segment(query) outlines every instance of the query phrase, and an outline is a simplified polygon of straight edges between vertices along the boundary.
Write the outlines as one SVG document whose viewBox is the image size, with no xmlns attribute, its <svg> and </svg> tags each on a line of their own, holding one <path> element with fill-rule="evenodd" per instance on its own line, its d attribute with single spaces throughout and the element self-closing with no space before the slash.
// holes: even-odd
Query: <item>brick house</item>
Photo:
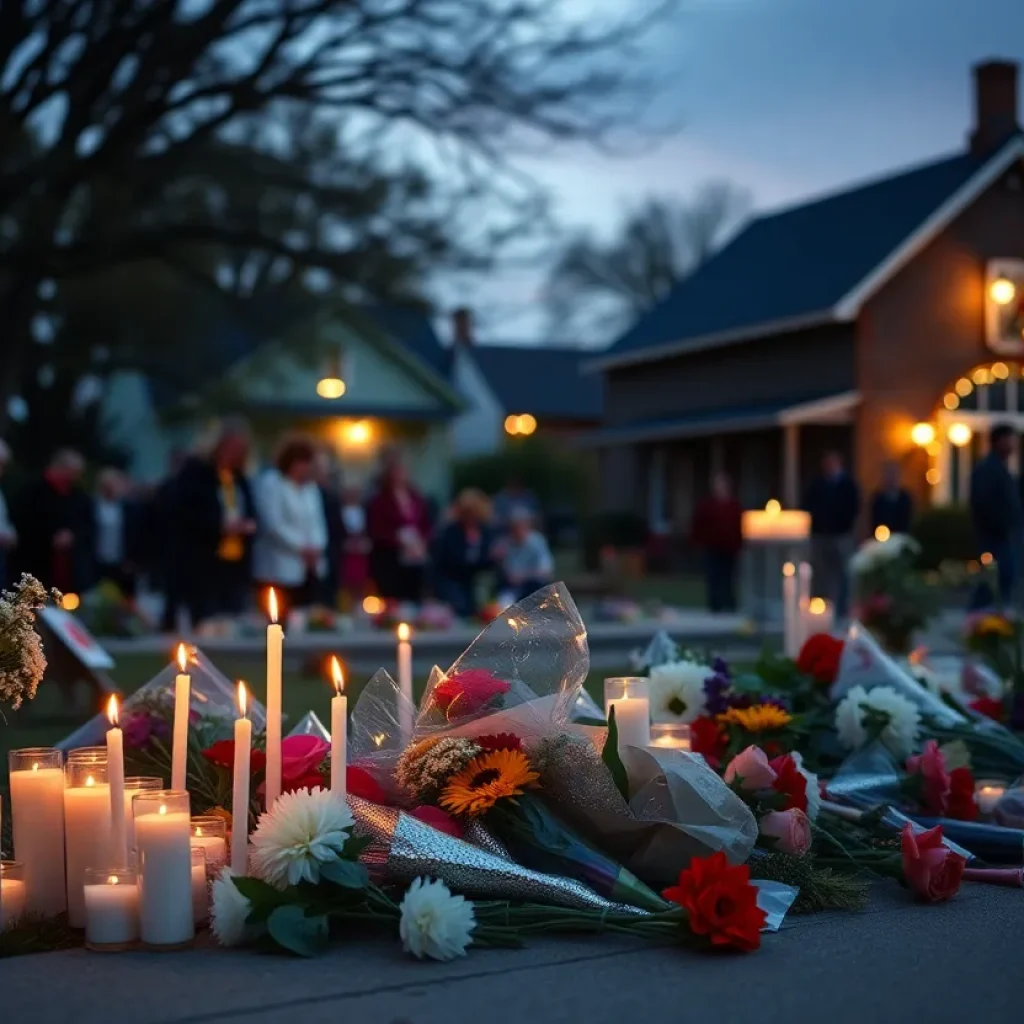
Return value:
<svg viewBox="0 0 1024 1024">
<path fill-rule="evenodd" d="M 645 513 L 654 525 L 683 533 L 713 470 L 731 472 L 745 504 L 758 507 L 774 496 L 794 507 L 825 450 L 843 451 L 867 491 L 877 486 L 884 461 L 896 460 L 919 505 L 964 500 L 970 467 L 984 453 L 986 433 L 995 422 L 1011 422 L 1024 434 L 1024 149 L 1017 112 L 1018 66 L 993 60 L 974 67 L 975 125 L 962 152 L 811 202 L 758 218 L 586 368 L 605 380 L 605 413 L 602 427 L 587 438 L 600 454 L 605 505 Z"/>
</svg>

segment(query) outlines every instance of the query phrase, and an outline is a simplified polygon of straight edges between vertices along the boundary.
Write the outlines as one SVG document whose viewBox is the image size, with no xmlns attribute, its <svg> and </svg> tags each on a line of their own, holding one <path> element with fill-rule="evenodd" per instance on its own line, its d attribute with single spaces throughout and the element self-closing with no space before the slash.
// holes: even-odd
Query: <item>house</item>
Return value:
<svg viewBox="0 0 1024 1024">
<path fill-rule="evenodd" d="M 846 456 L 866 491 L 878 485 L 884 462 L 896 461 L 919 504 L 965 501 L 971 468 L 985 451 L 987 431 L 999 421 L 1024 431 L 1024 147 L 1017 111 L 1018 67 L 994 59 L 973 68 L 975 123 L 964 151 L 829 196 L 759 217 L 586 367 L 605 381 L 603 425 L 585 440 L 599 452 L 605 506 L 639 512 L 679 533 L 687 529 L 694 504 L 717 469 L 731 473 L 747 506 L 760 506 L 773 497 L 795 507 L 825 450 L 837 449 Z"/>
<path fill-rule="evenodd" d="M 468 405 L 453 425 L 453 446 L 459 455 L 487 454 L 496 450 L 509 438 L 537 435 L 568 441 L 600 424 L 603 401 L 601 378 L 581 372 L 586 353 L 575 347 L 475 344 L 470 311 L 463 309 L 453 315 L 452 382 Z"/>
</svg>

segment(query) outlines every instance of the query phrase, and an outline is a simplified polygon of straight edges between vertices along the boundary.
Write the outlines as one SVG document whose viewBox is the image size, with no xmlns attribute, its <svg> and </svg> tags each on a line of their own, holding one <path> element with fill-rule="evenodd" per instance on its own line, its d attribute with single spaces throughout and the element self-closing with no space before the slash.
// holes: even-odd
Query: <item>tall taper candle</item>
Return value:
<svg viewBox="0 0 1024 1024">
<path fill-rule="evenodd" d="M 189 721 L 191 680 L 186 671 L 188 655 L 184 643 L 179 643 L 177 651 L 177 660 L 180 671 L 175 680 L 175 695 L 172 746 L 172 758 L 171 789 L 175 791 L 186 791 Z"/>
<path fill-rule="evenodd" d="M 408 624 L 400 623 L 397 628 L 397 666 L 399 690 L 403 699 L 399 703 L 399 725 L 403 740 L 408 740 L 413 730 L 412 712 L 414 707 L 412 685 L 412 655 L 411 630 Z"/>
<path fill-rule="evenodd" d="M 790 561 L 783 566 L 782 595 L 784 653 L 788 658 L 796 658 L 799 652 L 800 613 L 798 591 L 798 583 L 795 566 Z"/>
<path fill-rule="evenodd" d="M 107 771 L 111 805 L 111 867 L 127 867 L 126 823 L 125 816 L 125 781 L 122 731 L 118 726 L 118 704 L 116 696 L 112 695 L 108 705 L 108 716 L 112 727 L 106 732 L 107 760 Z"/>
<path fill-rule="evenodd" d="M 347 698 L 343 693 L 344 680 L 340 662 L 336 656 L 332 656 L 331 664 L 333 681 L 336 689 L 336 696 L 332 699 L 331 712 L 331 791 L 344 801 L 347 793 Z"/>
<path fill-rule="evenodd" d="M 250 758 L 252 735 L 252 723 L 246 716 L 247 693 L 244 683 L 238 682 L 238 705 L 240 717 L 235 722 L 234 734 L 235 748 L 234 754 L 232 812 L 231 868 L 233 875 L 246 876 L 248 864 L 248 819 L 250 792 Z"/>
<path fill-rule="evenodd" d="M 266 666 L 267 686 L 266 715 L 266 749 L 265 806 L 267 810 L 271 809 L 281 793 L 282 682 L 283 643 L 284 637 L 283 628 L 278 622 L 278 606 L 275 592 L 272 587 L 269 592 L 268 604 L 271 621 L 267 628 Z"/>
</svg>

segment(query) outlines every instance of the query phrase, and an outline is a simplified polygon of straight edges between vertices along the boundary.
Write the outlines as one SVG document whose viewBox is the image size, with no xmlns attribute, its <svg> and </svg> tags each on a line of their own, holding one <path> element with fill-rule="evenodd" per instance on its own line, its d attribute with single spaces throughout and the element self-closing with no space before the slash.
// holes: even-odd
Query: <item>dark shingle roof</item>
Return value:
<svg viewBox="0 0 1024 1024">
<path fill-rule="evenodd" d="M 442 345 L 436 334 L 429 313 L 413 308 L 372 306 L 361 310 L 386 334 L 394 341 L 401 344 L 445 379 L 449 379 L 451 366 L 451 350 Z"/>
<path fill-rule="evenodd" d="M 538 417 L 584 420 L 601 418 L 603 405 L 603 387 L 599 377 L 581 374 L 581 363 L 589 355 L 582 349 L 508 345 L 504 346 L 480 345 L 471 349 L 477 364 L 506 412 L 531 414 Z"/>
<path fill-rule="evenodd" d="M 944 159 L 821 199 L 758 218 L 699 270 L 679 284 L 660 304 L 644 316 L 606 351 L 611 357 L 714 334 L 749 329 L 781 320 L 827 312 L 879 265 L 987 161 L 969 154 Z"/>
</svg>

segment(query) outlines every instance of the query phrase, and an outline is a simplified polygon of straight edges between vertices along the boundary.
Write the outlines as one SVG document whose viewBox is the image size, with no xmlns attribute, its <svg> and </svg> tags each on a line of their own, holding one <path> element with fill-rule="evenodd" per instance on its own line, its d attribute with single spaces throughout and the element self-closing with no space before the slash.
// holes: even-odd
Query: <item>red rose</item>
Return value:
<svg viewBox="0 0 1024 1024">
<path fill-rule="evenodd" d="M 435 686 L 432 692 L 432 700 L 450 719 L 461 718 L 474 714 L 481 710 L 494 698 L 509 692 L 510 684 L 484 669 L 470 669 L 449 676 Z"/>
<path fill-rule="evenodd" d="M 975 780 L 969 768 L 965 767 L 960 767 L 955 769 L 949 774 L 950 786 L 946 812 L 947 817 L 959 820 L 972 821 L 978 817 L 978 808 L 975 798 Z"/>
<path fill-rule="evenodd" d="M 982 696 L 977 698 L 970 703 L 969 707 L 973 710 L 990 718 L 996 721 L 1002 721 L 1004 714 L 1004 706 L 1002 701 L 986 696 Z"/>
<path fill-rule="evenodd" d="M 412 809 L 409 813 L 415 818 L 439 831 L 460 840 L 464 833 L 461 824 L 454 818 L 438 807 L 423 805 Z"/>
<path fill-rule="evenodd" d="M 912 825 L 908 823 L 904 827 L 901 837 L 901 853 L 904 878 L 909 886 L 919 897 L 928 902 L 948 901 L 958 891 L 966 864 L 966 860 L 946 847 L 942 841 L 942 827 L 938 826 L 915 835 Z"/>
<path fill-rule="evenodd" d="M 304 789 L 325 788 L 325 783 L 319 768 L 330 750 L 330 745 L 321 738 L 310 735 L 300 735 L 284 738 L 281 743 L 281 776 L 282 792 L 291 792 Z"/>
<path fill-rule="evenodd" d="M 796 665 L 800 672 L 811 677 L 817 682 L 823 684 L 832 684 L 837 676 L 844 645 L 843 641 L 828 634 L 814 634 L 805 642 L 797 658 Z"/>
<path fill-rule="evenodd" d="M 518 751 L 522 749 L 522 743 L 519 737 L 510 733 L 497 733 L 473 738 L 473 742 L 484 751 L 514 750 Z"/>
<path fill-rule="evenodd" d="M 234 740 L 222 740 L 215 743 L 201 753 L 208 761 L 216 766 L 229 770 L 233 770 L 234 764 L 235 744 Z M 253 748 L 250 753 L 250 773 L 255 774 L 261 772 L 265 769 L 266 759 L 265 751 Z"/>
<path fill-rule="evenodd" d="M 806 776 L 802 773 L 793 757 L 788 754 L 774 759 L 769 762 L 770 766 L 776 774 L 776 778 L 772 785 L 773 789 L 785 797 L 785 803 L 781 810 L 797 809 L 806 813 L 808 808 L 807 789 L 808 780 Z"/>
<path fill-rule="evenodd" d="M 906 769 L 910 776 L 920 776 L 920 800 L 926 812 L 940 817 L 946 815 L 951 785 L 950 776 L 946 769 L 945 758 L 934 739 L 930 739 L 925 743 L 921 754 L 907 758 Z"/>
<path fill-rule="evenodd" d="M 713 947 L 728 947 L 749 951 L 759 948 L 761 931 L 767 915 L 757 904 L 757 890 L 751 883 L 748 865 L 730 866 L 724 853 L 719 851 L 708 857 L 692 859 L 688 868 L 680 873 L 678 886 L 664 889 L 663 897 L 687 910 L 689 928 L 694 934 L 707 937 Z"/>
<path fill-rule="evenodd" d="M 361 800 L 368 800 L 374 804 L 387 804 L 388 796 L 383 787 L 365 768 L 359 768 L 354 765 L 350 764 L 345 772 L 345 782 L 349 796 L 357 796 Z"/>
<path fill-rule="evenodd" d="M 718 769 L 728 744 L 728 736 L 713 719 L 701 715 L 690 723 L 691 752 L 701 754 L 712 768 Z"/>
</svg>

